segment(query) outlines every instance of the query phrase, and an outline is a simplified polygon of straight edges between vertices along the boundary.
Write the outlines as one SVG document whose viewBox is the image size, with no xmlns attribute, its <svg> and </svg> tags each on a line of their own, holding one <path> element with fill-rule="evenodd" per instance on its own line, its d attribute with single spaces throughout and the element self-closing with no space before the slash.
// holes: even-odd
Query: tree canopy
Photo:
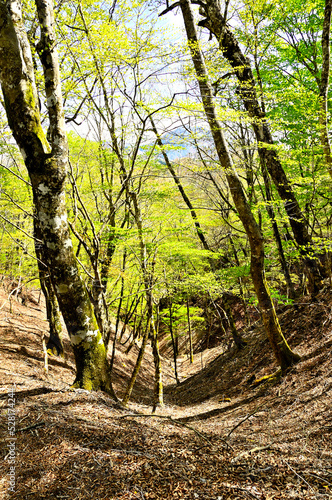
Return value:
<svg viewBox="0 0 332 500">
<path fill-rule="evenodd" d="M 91 0 L 68 2 L 0 0 L 0 72 L 3 97 L 1 104 L 1 163 L 0 228 L 2 235 L 0 273 L 25 281 L 39 279 L 48 303 L 48 318 L 52 334 L 48 347 L 50 353 L 62 354 L 60 319 L 62 313 L 74 350 L 77 368 L 76 386 L 111 391 L 112 365 L 118 342 L 139 343 L 141 351 L 135 368 L 137 372 L 148 340 L 152 343 L 156 373 L 155 406 L 163 404 L 160 353 L 172 350 L 175 367 L 178 353 L 203 349 L 220 341 L 233 342 L 239 350 L 246 345 L 232 318 L 233 304 L 241 304 L 244 321 L 249 321 L 250 311 L 258 307 L 278 365 L 283 372 L 300 358 L 288 345 L 280 327 L 275 309 L 282 304 L 293 304 L 302 294 L 316 295 L 331 280 L 331 159 L 329 126 L 331 99 L 329 76 L 331 0 L 271 2 L 267 0 L 218 2 L 214 0 L 169 2 L 115 0 L 113 4 Z M 132 386 L 127 389 L 125 403 L 129 399 Z"/>
</svg>

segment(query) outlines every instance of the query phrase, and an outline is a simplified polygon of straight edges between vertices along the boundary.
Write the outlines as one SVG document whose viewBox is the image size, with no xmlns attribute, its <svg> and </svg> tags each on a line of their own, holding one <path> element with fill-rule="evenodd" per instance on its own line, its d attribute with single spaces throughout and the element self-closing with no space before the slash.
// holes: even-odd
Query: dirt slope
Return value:
<svg viewBox="0 0 332 500">
<path fill-rule="evenodd" d="M 47 329 L 43 304 L 27 302 L 25 306 L 13 301 L 11 312 L 2 292 L 0 298 L 1 450 L 0 499 L 162 499 L 320 499 L 332 498 L 332 330 L 331 291 L 324 291 L 314 303 L 308 298 L 295 308 L 289 308 L 280 315 L 281 325 L 291 345 L 304 357 L 276 386 L 253 386 L 253 379 L 272 372 L 275 366 L 259 325 L 247 332 L 248 346 L 241 353 L 231 350 L 223 353 L 218 347 L 197 355 L 193 367 L 185 358 L 180 361 L 181 384 L 166 386 L 166 406 L 155 416 L 151 416 L 152 357 L 148 355 L 129 410 L 117 407 L 106 394 L 68 390 L 74 377 L 74 365 L 70 354 L 66 360 L 51 359 L 49 376 L 44 373 L 40 334 Z M 138 351 L 134 347 L 129 356 L 120 352 L 117 357 L 115 387 L 120 396 Z M 15 492 L 8 492 L 10 466 L 15 467 Z M 15 414 L 7 395 L 15 383 Z M 15 434 L 11 435 L 11 415 L 15 415 Z M 166 385 L 171 383 L 171 373 L 167 362 Z"/>
<path fill-rule="evenodd" d="M 42 386 L 46 388 L 59 390 L 68 389 L 75 379 L 75 363 L 68 336 L 64 327 L 65 359 L 52 356 L 48 358 L 49 369 L 48 374 L 45 373 L 44 364 L 44 357 L 42 345 L 42 336 L 48 334 L 48 324 L 46 320 L 45 305 L 43 297 L 38 290 L 32 291 L 24 295 L 23 306 L 21 296 L 16 299 L 13 295 L 12 301 L 8 302 L 8 289 L 1 287 L 0 292 L 0 372 L 3 388 L 14 383 L 20 386 L 31 389 Z M 118 345 L 114 368 L 114 385 L 116 391 L 121 398 L 131 375 L 139 350 L 135 344 L 128 354 L 124 354 L 129 344 L 123 346 Z M 144 388 L 153 386 L 153 358 L 151 349 L 147 346 L 147 352 L 131 398 L 135 401 L 150 402 L 151 398 L 150 391 Z M 167 380 L 171 380 L 172 376 L 169 364 L 165 362 L 165 367 Z M 111 355 L 112 347 L 110 344 L 109 351 L 109 356 Z"/>
</svg>

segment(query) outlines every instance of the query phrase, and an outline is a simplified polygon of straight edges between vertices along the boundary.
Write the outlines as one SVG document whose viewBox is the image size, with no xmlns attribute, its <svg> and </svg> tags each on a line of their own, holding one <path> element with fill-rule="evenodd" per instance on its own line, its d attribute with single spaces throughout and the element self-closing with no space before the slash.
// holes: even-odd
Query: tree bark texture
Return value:
<svg viewBox="0 0 332 500">
<path fill-rule="evenodd" d="M 54 20 L 52 4 L 47 0 L 36 0 L 41 33 L 38 51 L 43 64 L 48 113 L 50 122 L 47 139 L 42 128 L 31 53 L 29 44 L 22 19 L 20 2 L 15 0 L 0 1 L 0 75 L 5 107 L 9 125 L 22 154 L 31 180 L 35 210 L 44 246 L 43 251 L 50 276 L 74 351 L 77 371 L 74 386 L 89 389 L 108 389 L 108 367 L 105 348 L 95 320 L 91 304 L 83 282 L 79 275 L 68 227 L 65 193 L 65 183 L 67 174 L 68 152 L 65 130 L 59 70 L 53 26 Z"/>
<path fill-rule="evenodd" d="M 238 91 L 247 112 L 252 121 L 252 125 L 258 145 L 258 151 L 261 162 L 265 165 L 283 202 L 295 238 L 305 262 L 309 281 L 309 291 L 315 293 L 322 287 L 321 280 L 325 273 L 318 259 L 313 256 L 312 240 L 307 222 L 302 212 L 291 185 L 288 180 L 275 148 L 269 125 L 266 116 L 259 103 L 256 90 L 256 84 L 249 59 L 244 55 L 238 42 L 223 17 L 219 0 L 206 0 L 200 12 L 207 17 L 198 24 L 207 28 L 217 39 L 223 55 L 233 68 L 239 83 Z"/>
<path fill-rule="evenodd" d="M 44 253 L 44 246 L 42 243 L 42 235 L 38 224 L 38 220 L 36 216 L 34 216 L 34 227 L 35 249 L 37 259 L 39 275 L 40 285 L 45 298 L 47 318 L 49 325 L 49 338 L 45 346 L 48 353 L 53 355 L 62 356 L 64 355 L 63 339 L 63 335 L 61 321 L 61 314 L 55 292 L 47 265 L 44 263 L 48 260 Z"/>
<path fill-rule="evenodd" d="M 180 4 L 185 25 L 190 50 L 199 86 L 204 109 L 211 131 L 220 162 L 225 172 L 234 203 L 249 240 L 251 251 L 251 274 L 267 335 L 277 361 L 283 372 L 295 362 L 299 360 L 299 356 L 290 349 L 282 333 L 269 292 L 264 273 L 264 253 L 263 236 L 254 218 L 246 198 L 240 181 L 233 167 L 232 160 L 225 141 L 216 113 L 211 86 L 208 81 L 208 76 L 202 53 L 199 46 L 190 0 L 182 0 Z"/>
</svg>

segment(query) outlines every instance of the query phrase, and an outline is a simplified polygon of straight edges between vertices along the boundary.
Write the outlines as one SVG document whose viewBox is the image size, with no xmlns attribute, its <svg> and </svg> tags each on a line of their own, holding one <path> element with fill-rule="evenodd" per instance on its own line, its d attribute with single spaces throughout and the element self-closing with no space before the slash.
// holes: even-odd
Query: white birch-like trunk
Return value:
<svg viewBox="0 0 332 500">
<path fill-rule="evenodd" d="M 65 191 L 68 157 L 68 152 L 64 121 L 59 70 L 54 31 L 53 27 L 54 23 L 53 8 L 50 0 L 36 0 L 41 32 L 41 37 L 37 48 L 43 65 L 45 85 L 50 126 L 46 137 L 42 127 L 30 47 L 22 19 L 20 2 L 16 0 L 0 1 L 0 76 L 8 122 L 14 137 L 21 151 L 31 180 L 35 210 L 44 246 L 43 252 L 63 317 L 68 331 L 75 356 L 77 371 L 74 386 L 90 389 L 104 389 L 110 391 L 107 360 L 104 344 L 95 319 L 89 298 L 79 274 L 68 227 Z"/>
</svg>

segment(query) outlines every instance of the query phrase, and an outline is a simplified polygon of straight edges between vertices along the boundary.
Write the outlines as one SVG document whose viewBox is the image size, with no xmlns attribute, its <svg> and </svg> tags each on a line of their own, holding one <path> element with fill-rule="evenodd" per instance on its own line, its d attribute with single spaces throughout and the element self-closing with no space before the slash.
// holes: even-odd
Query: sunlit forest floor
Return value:
<svg viewBox="0 0 332 500">
<path fill-rule="evenodd" d="M 152 416 L 153 361 L 149 350 L 128 409 L 123 409 L 103 393 L 70 390 L 75 371 L 68 340 L 66 341 L 67 359 L 49 358 L 49 374 L 45 373 L 41 338 L 47 327 L 43 302 L 36 290 L 24 306 L 13 298 L 11 308 L 5 290 L 0 290 L 1 453 L 0 499 L 120 499 L 212 499 L 216 500 L 255 499 L 309 499 L 332 498 L 332 292 L 326 289 L 313 301 L 307 297 L 294 307 L 288 307 L 279 312 L 281 326 L 292 348 L 302 355 L 302 360 L 276 385 L 255 385 L 255 380 L 275 371 L 276 367 L 259 322 L 244 332 L 249 345 L 241 351 L 220 346 L 196 355 L 192 366 L 186 358 L 180 359 L 181 384 L 176 387 L 170 361 L 165 360 L 165 406 Z M 16 383 L 15 493 L 8 493 L 8 443 L 12 438 L 8 434 L 8 393 Z M 136 346 L 126 356 L 124 347 L 117 351 L 114 379 L 116 392 L 121 398 L 139 350 Z"/>
</svg>

